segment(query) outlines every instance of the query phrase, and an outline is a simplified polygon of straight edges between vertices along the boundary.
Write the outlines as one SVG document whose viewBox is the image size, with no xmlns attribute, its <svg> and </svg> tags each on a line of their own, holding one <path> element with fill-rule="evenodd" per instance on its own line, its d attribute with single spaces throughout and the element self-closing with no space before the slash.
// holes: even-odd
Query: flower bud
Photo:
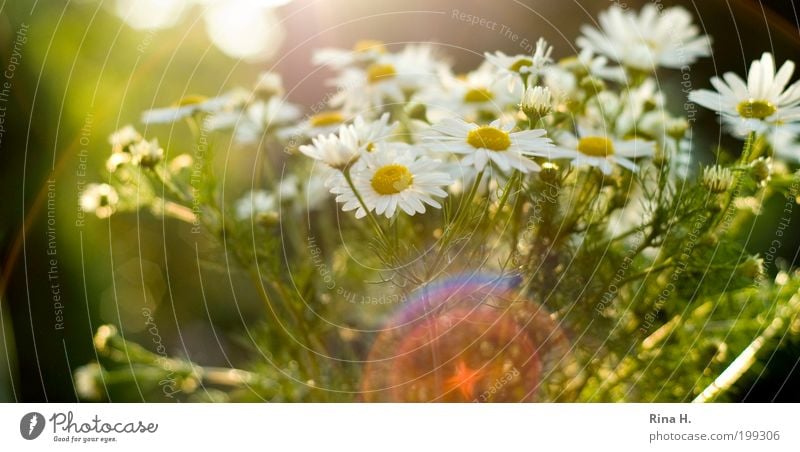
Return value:
<svg viewBox="0 0 800 452">
<path fill-rule="evenodd" d="M 527 88 L 523 94 L 520 106 L 522 110 L 525 114 L 534 124 L 548 115 L 552 109 L 552 101 L 550 88 L 537 86 Z"/>
<path fill-rule="evenodd" d="M 107 184 L 90 184 L 86 186 L 80 198 L 80 206 L 83 211 L 89 213 L 93 213 L 99 218 L 107 218 L 114 212 L 119 201 L 119 195 L 113 187 Z"/>
<path fill-rule="evenodd" d="M 751 174 L 754 179 L 758 184 L 762 186 L 768 182 L 771 176 L 772 169 L 771 160 L 770 158 L 760 157 L 752 162 L 750 165 L 751 169 Z"/>
<path fill-rule="evenodd" d="M 763 265 L 763 259 L 755 256 L 751 256 L 744 262 L 738 267 L 738 271 L 741 275 L 745 277 L 754 279 L 762 275 L 764 270 Z"/>
<path fill-rule="evenodd" d="M 706 167 L 703 172 L 702 185 L 714 194 L 720 194 L 726 192 L 731 186 L 733 182 L 733 175 L 730 169 L 721 167 L 718 164 L 710 167 Z"/>
<path fill-rule="evenodd" d="M 590 97 L 594 96 L 606 90 L 606 85 L 604 81 L 596 77 L 588 76 L 583 78 L 580 82 L 580 86 L 587 94 Z"/>
<path fill-rule="evenodd" d="M 686 134 L 689 128 L 689 122 L 684 118 L 671 118 L 666 121 L 665 128 L 667 134 L 674 139 L 678 140 L 683 138 Z"/>
</svg>

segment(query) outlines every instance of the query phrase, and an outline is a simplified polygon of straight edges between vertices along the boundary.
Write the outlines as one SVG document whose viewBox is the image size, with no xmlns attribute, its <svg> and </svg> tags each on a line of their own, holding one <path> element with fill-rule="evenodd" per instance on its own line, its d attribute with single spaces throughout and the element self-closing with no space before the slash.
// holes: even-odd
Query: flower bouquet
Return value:
<svg viewBox="0 0 800 452">
<path fill-rule="evenodd" d="M 79 395 L 87 399 L 116 399 L 118 388 L 134 385 L 145 400 L 242 401 L 709 401 L 728 398 L 740 380 L 799 327 L 800 279 L 791 267 L 775 260 L 800 188 L 796 164 L 800 126 L 800 83 L 791 84 L 795 64 L 777 64 L 769 52 L 753 63 L 745 79 L 733 72 L 711 79 L 708 89 L 693 90 L 685 100 L 669 94 L 681 87 L 660 85 L 660 71 L 687 71 L 693 62 L 711 55 L 712 39 L 702 34 L 685 8 L 648 6 L 638 12 L 614 6 L 599 16 L 599 27 L 583 26 L 578 54 L 556 59 L 554 49 L 542 39 L 526 54 L 485 53 L 483 63 L 465 74 L 455 73 L 445 54 L 431 44 L 392 45 L 363 40 L 350 49 L 321 49 L 313 62 L 330 74 L 331 94 L 308 109 L 291 103 L 278 73 L 264 73 L 251 88 L 236 88 L 214 98 L 192 96 L 142 115 L 143 126 L 152 131 L 165 122 L 187 126 L 195 141 L 163 147 L 157 139 L 129 125 L 111 135 L 106 182 L 88 187 L 81 196 L 81 207 L 101 218 L 145 208 L 164 218 L 187 223 L 197 237 L 220 242 L 225 265 L 247 272 L 266 312 L 246 333 L 252 357 L 236 368 L 208 367 L 127 340 L 115 325 L 100 326 L 94 339 L 98 359 L 74 372 Z M 755 256 L 746 250 L 746 228 L 766 199 L 779 199 L 784 213 L 769 253 Z M 716 111 L 725 130 L 740 140 L 740 148 L 712 149 L 714 165 L 697 163 L 704 150 L 693 128 L 697 105 Z M 218 177 L 224 140 L 257 156 L 250 179 L 251 192 L 230 194 Z"/>
</svg>

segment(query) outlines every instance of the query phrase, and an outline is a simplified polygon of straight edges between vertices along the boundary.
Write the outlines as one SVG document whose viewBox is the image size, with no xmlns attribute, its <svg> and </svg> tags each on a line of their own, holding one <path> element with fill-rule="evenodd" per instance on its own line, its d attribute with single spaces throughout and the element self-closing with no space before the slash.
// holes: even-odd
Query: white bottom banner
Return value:
<svg viewBox="0 0 800 452">
<path fill-rule="evenodd" d="M 0 451 L 99 450 L 136 451 L 157 446 L 156 451 L 193 446 L 202 451 L 233 448 L 269 450 L 380 452 L 441 449 L 458 451 L 537 450 L 653 450 L 800 451 L 800 433 L 797 422 L 800 406 L 788 404 L 728 404 L 706 405 L 670 404 L 439 404 L 435 405 L 387 404 L 241 404 L 237 405 L 185 404 L 2 404 L 0 408 Z"/>
</svg>

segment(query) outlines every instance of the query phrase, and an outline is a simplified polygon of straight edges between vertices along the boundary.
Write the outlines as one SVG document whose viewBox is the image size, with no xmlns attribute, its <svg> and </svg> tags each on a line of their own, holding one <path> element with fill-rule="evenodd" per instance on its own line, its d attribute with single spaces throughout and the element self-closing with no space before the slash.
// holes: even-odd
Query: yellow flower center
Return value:
<svg viewBox="0 0 800 452">
<path fill-rule="evenodd" d="M 378 169 L 371 180 L 371 185 L 376 192 L 382 195 L 390 195 L 399 193 L 407 189 L 413 183 L 413 176 L 407 167 L 399 164 L 391 164 Z"/>
<path fill-rule="evenodd" d="M 506 151 L 511 145 L 511 141 L 508 133 L 500 129 L 490 126 L 482 126 L 468 132 L 467 143 L 476 148 L 482 148 L 494 151 Z"/>
<path fill-rule="evenodd" d="M 614 154 L 614 146 L 612 141 L 604 137 L 596 136 L 592 136 L 588 137 L 580 138 L 578 145 L 578 151 L 586 155 L 596 157 L 606 157 Z"/>
<path fill-rule="evenodd" d="M 387 51 L 383 42 L 378 40 L 360 40 L 355 43 L 353 48 L 354 52 L 363 53 L 371 51 L 383 54 Z"/>
<path fill-rule="evenodd" d="M 322 127 L 341 123 L 344 121 L 344 117 L 342 113 L 338 111 L 324 111 L 309 117 L 309 124 L 313 127 Z"/>
<path fill-rule="evenodd" d="M 525 58 L 520 58 L 511 65 L 508 69 L 515 72 L 520 72 L 523 68 L 531 66 L 533 64 L 532 60 Z"/>
<path fill-rule="evenodd" d="M 778 110 L 771 102 L 764 100 L 759 100 L 751 99 L 738 104 L 737 110 L 740 115 L 745 118 L 762 120 L 774 114 Z"/>
<path fill-rule="evenodd" d="M 389 64 L 371 64 L 367 69 L 367 79 L 368 83 L 372 84 L 380 82 L 390 78 L 393 78 L 396 74 L 396 70 L 393 65 Z"/>
<path fill-rule="evenodd" d="M 464 102 L 469 103 L 481 103 L 489 101 L 493 99 L 493 93 L 485 88 L 473 88 L 466 92 L 464 96 Z"/>
</svg>

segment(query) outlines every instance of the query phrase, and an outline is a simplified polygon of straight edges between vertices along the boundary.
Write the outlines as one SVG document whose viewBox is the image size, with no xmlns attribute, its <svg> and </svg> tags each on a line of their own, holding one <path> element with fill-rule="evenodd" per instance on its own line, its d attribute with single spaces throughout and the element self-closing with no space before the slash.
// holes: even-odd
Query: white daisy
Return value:
<svg viewBox="0 0 800 452">
<path fill-rule="evenodd" d="M 368 64 L 376 60 L 382 55 L 387 54 L 387 49 L 382 41 L 374 40 L 361 40 L 356 42 L 352 50 L 329 48 L 322 49 L 315 51 L 312 57 L 312 63 L 316 65 L 327 65 L 337 69 L 341 69 L 347 66 L 359 63 L 364 64 Z"/>
<path fill-rule="evenodd" d="M 465 122 L 459 119 L 446 119 L 430 127 L 430 132 L 425 136 L 425 140 L 433 150 L 465 155 L 461 160 L 462 165 L 473 166 L 479 171 L 483 170 L 490 161 L 503 171 L 509 171 L 513 168 L 526 173 L 540 170 L 539 165 L 529 157 L 555 158 L 561 153 L 554 148 L 551 140 L 545 136 L 546 131 L 542 129 L 511 132 L 514 124 L 502 125 L 498 119 L 489 125 L 482 126 Z"/>
<path fill-rule="evenodd" d="M 800 127 L 793 128 L 783 127 L 775 127 L 771 133 L 766 136 L 773 150 L 775 156 L 789 162 L 797 163 L 800 162 Z"/>
<path fill-rule="evenodd" d="M 780 123 L 773 125 L 762 124 L 754 130 L 766 139 L 772 149 L 775 156 L 787 161 L 794 162 L 800 162 L 800 123 Z M 723 116 L 723 123 L 726 129 L 734 136 L 742 140 L 746 139 L 751 130 L 740 120 Z"/>
<path fill-rule="evenodd" d="M 566 111 L 567 107 L 571 102 L 580 100 L 582 94 L 579 88 L 577 77 L 571 72 L 559 66 L 549 66 L 544 73 L 543 85 L 550 89 L 553 99 L 559 106 L 559 111 Z"/>
<path fill-rule="evenodd" d="M 255 216 L 273 213 L 277 213 L 277 201 L 274 195 L 264 190 L 252 190 L 236 201 L 235 208 L 236 218 L 241 221 L 252 219 Z"/>
<path fill-rule="evenodd" d="M 335 134 L 324 135 L 320 135 L 312 139 L 312 145 L 303 145 L 299 147 L 300 152 L 311 158 L 322 162 L 335 169 L 343 170 L 358 160 L 361 155 L 360 150 L 354 136 L 350 133 L 344 133 L 340 136 Z"/>
<path fill-rule="evenodd" d="M 487 63 L 491 65 L 495 72 L 498 81 L 508 86 L 508 90 L 512 91 L 521 86 L 524 79 L 532 75 L 536 76 L 548 65 L 552 62 L 551 56 L 553 48 L 543 38 L 539 38 L 533 55 L 526 55 L 520 54 L 511 56 L 499 51 L 492 53 L 487 52 L 484 54 Z"/>
<path fill-rule="evenodd" d="M 441 208 L 440 203 L 433 198 L 446 198 L 447 192 L 443 189 L 453 181 L 448 174 L 440 169 L 439 162 L 420 155 L 409 146 L 401 143 L 391 143 L 368 155 L 352 169 L 351 174 L 353 184 L 368 210 L 391 219 L 399 209 L 409 215 L 426 213 L 426 205 L 436 208 Z M 362 218 L 368 213 L 348 184 L 342 182 L 345 178 L 338 176 L 339 181 L 330 191 L 336 195 L 337 202 L 343 203 L 342 211 L 356 210 L 355 218 Z"/>
<path fill-rule="evenodd" d="M 452 117 L 455 113 L 469 122 L 488 122 L 497 118 L 517 104 L 521 93 L 520 87 L 510 92 L 503 83 L 498 81 L 494 72 L 490 65 L 485 63 L 475 71 L 470 72 L 463 76 L 455 76 L 449 71 L 440 71 L 441 86 L 434 85 L 422 92 L 415 98 L 427 106 L 428 119 L 433 122 L 446 118 Z"/>
<path fill-rule="evenodd" d="M 699 28 L 693 24 L 691 14 L 685 8 L 677 6 L 661 10 L 652 4 L 647 4 L 638 14 L 633 11 L 627 11 L 616 5 L 599 15 L 601 30 L 590 26 L 582 26 L 583 36 L 577 39 L 578 47 L 591 49 L 595 53 L 604 55 L 628 67 L 644 71 L 652 71 L 658 66 L 677 69 L 693 63 L 700 57 L 705 57 L 711 55 L 710 38 L 700 34 Z"/>
<path fill-rule="evenodd" d="M 619 140 L 608 137 L 604 132 L 588 131 L 580 131 L 580 137 L 565 131 L 556 138 L 559 148 L 565 153 L 571 154 L 573 167 L 587 166 L 596 167 L 606 174 L 612 174 L 614 164 L 621 166 L 632 171 L 638 171 L 638 166 L 634 163 L 633 159 L 653 156 L 655 152 L 655 143 L 637 139 L 631 140 Z"/>
<path fill-rule="evenodd" d="M 192 116 L 198 113 L 214 113 L 227 110 L 233 110 L 241 107 L 249 101 L 250 93 L 242 89 L 236 89 L 215 98 L 206 98 L 202 96 L 188 96 L 178 101 L 176 105 L 170 107 L 153 109 L 145 111 L 142 115 L 141 120 L 144 124 L 157 124 L 172 123 L 184 118 Z"/>
<path fill-rule="evenodd" d="M 356 116 L 352 124 L 341 126 L 339 134 L 341 138 L 346 135 L 350 135 L 349 139 L 354 141 L 359 150 L 363 152 L 372 152 L 377 144 L 386 141 L 392 137 L 397 127 L 397 123 L 389 123 L 390 113 L 384 113 L 378 120 L 374 121 L 365 120 L 362 116 Z"/>
<path fill-rule="evenodd" d="M 578 55 L 563 59 L 559 62 L 559 66 L 569 70 L 575 74 L 581 76 L 591 76 L 615 82 L 622 82 L 625 78 L 625 74 L 624 69 L 618 66 L 609 67 L 607 58 L 603 56 L 596 56 L 591 48 L 584 48 Z"/>
<path fill-rule="evenodd" d="M 723 75 L 724 81 L 718 77 L 712 77 L 711 82 L 717 91 L 705 90 L 692 91 L 689 96 L 690 100 L 709 109 L 716 111 L 724 117 L 739 119 L 742 127 L 752 131 L 759 131 L 766 125 L 796 121 L 800 120 L 800 80 L 787 88 L 795 67 L 794 62 L 787 60 L 776 74 L 774 59 L 771 53 L 764 53 L 761 59 L 753 62 L 746 82 L 736 74 L 729 72 Z"/>
<path fill-rule="evenodd" d="M 297 125 L 281 129 L 278 133 L 278 137 L 284 140 L 292 140 L 300 138 L 309 138 L 314 136 L 336 132 L 347 120 L 347 116 L 340 110 L 324 110 L 309 116 Z"/>
<path fill-rule="evenodd" d="M 337 87 L 337 93 L 330 99 L 330 104 L 335 107 L 341 107 L 347 112 L 358 112 L 365 114 L 381 110 L 388 104 L 406 101 L 411 95 L 437 81 L 437 73 L 442 64 L 435 58 L 431 47 L 421 45 L 405 46 L 401 52 L 382 55 L 364 69 L 354 67 L 345 69 L 332 83 Z"/>
<path fill-rule="evenodd" d="M 253 90 L 254 94 L 262 98 L 280 97 L 284 96 L 285 92 L 282 76 L 278 73 L 266 71 L 259 74 L 258 78 L 254 85 Z"/>
<path fill-rule="evenodd" d="M 213 114 L 207 119 L 206 126 L 211 130 L 217 130 L 234 129 L 236 140 L 243 143 L 252 143 L 258 141 L 264 132 L 287 126 L 300 117 L 301 112 L 299 107 L 280 98 L 274 96 L 264 101 L 255 101 L 246 106 L 244 110 L 228 111 Z"/>
</svg>

